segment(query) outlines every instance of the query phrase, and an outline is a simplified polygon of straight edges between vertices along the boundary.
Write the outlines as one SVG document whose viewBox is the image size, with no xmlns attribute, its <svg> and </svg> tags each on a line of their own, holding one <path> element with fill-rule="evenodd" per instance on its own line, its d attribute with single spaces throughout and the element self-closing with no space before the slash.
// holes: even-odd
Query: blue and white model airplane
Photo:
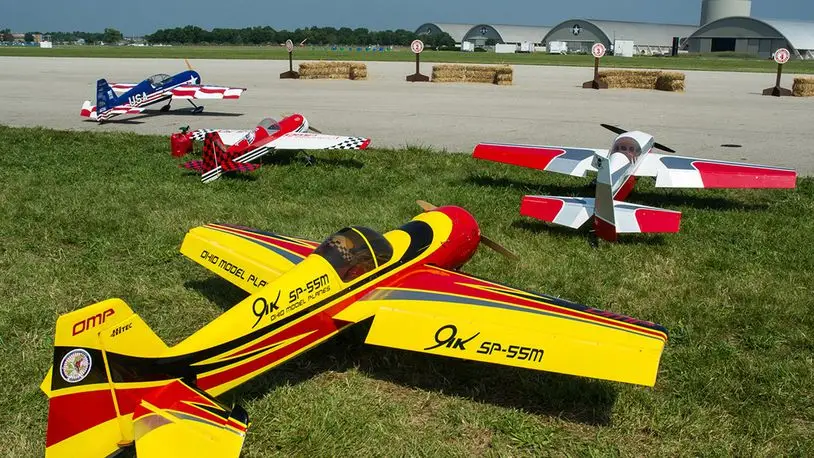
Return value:
<svg viewBox="0 0 814 458">
<path fill-rule="evenodd" d="M 80 115 L 101 122 L 123 114 L 134 114 L 141 113 L 146 106 L 164 101 L 168 103 L 161 108 L 162 113 L 168 111 L 173 100 L 186 100 L 194 107 L 192 113 L 201 113 L 204 107 L 195 104 L 191 99 L 238 99 L 247 88 L 237 88 L 218 86 L 201 85 L 201 76 L 186 62 L 189 69 L 173 76 L 165 74 L 156 74 L 137 84 L 123 83 L 116 83 L 110 84 L 104 79 L 98 79 L 97 84 L 97 101 L 95 106 L 89 101 L 85 100 Z"/>
</svg>

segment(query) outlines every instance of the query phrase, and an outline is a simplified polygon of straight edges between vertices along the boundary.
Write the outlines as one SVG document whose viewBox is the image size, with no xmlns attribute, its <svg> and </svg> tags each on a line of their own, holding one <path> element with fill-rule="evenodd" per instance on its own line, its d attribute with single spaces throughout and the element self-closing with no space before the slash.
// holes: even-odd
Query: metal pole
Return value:
<svg viewBox="0 0 814 458">
<path fill-rule="evenodd" d="M 776 87 L 779 88 L 781 84 L 782 70 L 783 64 L 778 64 L 777 74 L 776 81 Z"/>
<path fill-rule="evenodd" d="M 416 56 L 416 74 L 418 74 L 420 73 L 419 70 L 420 54 L 417 53 Z"/>
</svg>

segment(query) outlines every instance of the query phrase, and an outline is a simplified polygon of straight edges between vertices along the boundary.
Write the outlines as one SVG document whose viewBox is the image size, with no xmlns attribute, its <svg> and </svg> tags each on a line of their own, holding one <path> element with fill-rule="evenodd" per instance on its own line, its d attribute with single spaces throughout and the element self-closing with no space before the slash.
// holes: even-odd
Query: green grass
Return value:
<svg viewBox="0 0 814 458">
<path fill-rule="evenodd" d="M 184 46 L 162 47 L 60 46 L 50 49 L 43 49 L 32 47 L 8 47 L 0 47 L 0 56 L 43 56 L 66 57 L 133 58 L 244 59 L 265 59 L 280 60 L 289 58 L 286 50 L 280 47 L 260 46 Z M 610 56 L 602 59 L 602 67 L 647 68 L 687 70 L 756 72 L 776 72 L 777 65 L 770 60 L 733 55 L 682 55 L 676 58 L 639 56 L 632 58 L 614 57 Z M 422 53 L 422 61 L 433 62 L 536 65 L 565 66 L 593 66 L 593 57 L 588 55 L 551 55 L 544 53 L 522 54 L 471 53 L 452 51 L 428 51 Z M 322 60 L 393 61 L 413 62 L 415 58 L 409 48 L 385 52 L 348 51 L 332 51 L 325 47 L 297 49 L 294 54 L 296 60 Z M 800 61 L 796 60 L 784 65 L 784 73 L 814 73 L 814 61 Z"/>
<path fill-rule="evenodd" d="M 671 331 L 655 389 L 479 364 L 362 345 L 359 332 L 341 336 L 224 396 L 243 405 L 253 421 L 242 456 L 315 456 L 630 455 L 803 456 L 814 452 L 814 178 L 799 179 L 797 190 L 659 190 L 643 181 L 630 200 L 684 212 L 680 234 L 625 237 L 622 243 L 590 246 L 587 232 L 553 229 L 518 215 L 519 198 L 525 193 L 590 195 L 588 181 L 416 149 L 317 153 L 317 165 L 309 167 L 293 156 L 269 157 L 266 166 L 244 177 L 226 177 L 208 186 L 177 166 L 165 137 L 0 127 L 4 148 L 0 161 L 0 290 L 4 301 L 0 310 L 0 402 L 1 457 L 25 457 L 42 455 L 48 402 L 37 387 L 50 364 L 53 327 L 58 315 L 109 297 L 123 297 L 169 345 L 178 342 L 245 295 L 176 252 L 187 229 L 208 222 L 231 222 L 317 240 L 348 224 L 361 224 L 385 231 L 403 224 L 419 211 L 413 200 L 464 205 L 478 218 L 484 232 L 523 256 L 515 265 L 488 250 L 478 252 L 464 272 L 662 323 Z"/>
</svg>

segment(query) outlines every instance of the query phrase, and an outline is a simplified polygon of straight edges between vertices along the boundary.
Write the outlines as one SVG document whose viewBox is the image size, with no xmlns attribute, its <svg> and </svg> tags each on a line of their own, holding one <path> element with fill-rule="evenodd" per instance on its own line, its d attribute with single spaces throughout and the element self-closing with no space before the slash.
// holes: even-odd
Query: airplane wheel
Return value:
<svg viewBox="0 0 814 458">
<path fill-rule="evenodd" d="M 204 111 L 204 107 L 202 106 L 197 106 L 199 107 L 195 107 L 192 111 L 193 114 L 198 114 L 203 112 Z"/>
</svg>

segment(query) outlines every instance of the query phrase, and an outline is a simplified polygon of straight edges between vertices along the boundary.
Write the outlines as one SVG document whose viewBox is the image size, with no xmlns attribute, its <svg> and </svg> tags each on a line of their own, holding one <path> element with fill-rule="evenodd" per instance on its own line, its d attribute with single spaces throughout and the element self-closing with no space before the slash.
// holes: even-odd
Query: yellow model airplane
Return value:
<svg viewBox="0 0 814 458">
<path fill-rule="evenodd" d="M 403 226 L 383 235 L 365 227 L 346 227 L 320 244 L 236 226 L 212 224 L 190 230 L 181 247 L 183 254 L 252 294 L 176 346 L 168 347 L 121 299 L 110 299 L 58 317 L 52 367 L 41 386 L 49 398 L 46 457 L 106 457 L 135 442 L 139 457 L 238 457 L 248 426 L 248 416 L 240 406 L 225 407 L 215 397 L 302 353 L 356 323 L 373 319 L 365 342 L 376 345 L 498 364 L 653 386 L 667 333 L 660 325 L 475 278 L 457 271 L 474 253 L 481 241 L 505 254 L 505 250 L 481 235 L 477 222 L 464 208 L 451 206 L 437 208 L 423 202 L 426 211 Z"/>
</svg>

